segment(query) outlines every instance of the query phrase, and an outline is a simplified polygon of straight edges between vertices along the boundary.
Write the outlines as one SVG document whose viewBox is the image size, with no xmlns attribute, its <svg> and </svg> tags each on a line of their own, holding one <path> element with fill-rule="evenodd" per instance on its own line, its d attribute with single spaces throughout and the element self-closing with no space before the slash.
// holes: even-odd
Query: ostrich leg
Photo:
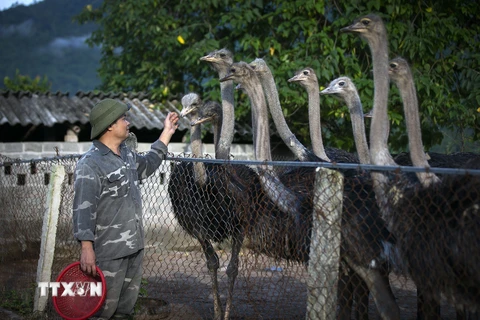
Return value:
<svg viewBox="0 0 480 320">
<path fill-rule="evenodd" d="M 209 271 L 211 277 L 212 283 L 213 296 L 214 308 L 214 320 L 221 320 L 223 311 L 222 312 L 222 307 L 219 293 L 218 282 L 218 277 L 219 259 L 211 243 L 207 240 L 201 240 L 200 242 L 206 258 L 207 262 L 207 267 Z"/>
<path fill-rule="evenodd" d="M 232 251 L 231 256 L 226 272 L 229 280 L 228 287 L 228 294 L 226 303 L 225 314 L 225 318 L 226 320 L 230 318 L 231 308 L 232 310 L 233 293 L 235 281 L 238 274 L 239 262 L 239 256 L 241 248 L 244 238 L 243 230 L 240 230 L 237 234 L 233 236 L 232 241 Z"/>
<path fill-rule="evenodd" d="M 352 269 L 364 280 L 370 291 L 374 300 L 381 318 L 387 320 L 400 319 L 400 311 L 390 286 L 388 275 L 382 274 L 379 270 L 371 269 L 355 264 L 348 257 L 344 257 Z"/>
</svg>

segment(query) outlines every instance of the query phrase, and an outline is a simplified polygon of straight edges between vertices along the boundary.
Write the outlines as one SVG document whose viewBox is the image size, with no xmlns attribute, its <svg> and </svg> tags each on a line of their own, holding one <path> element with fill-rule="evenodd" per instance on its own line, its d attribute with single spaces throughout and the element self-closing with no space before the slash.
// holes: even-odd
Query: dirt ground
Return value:
<svg viewBox="0 0 480 320">
<path fill-rule="evenodd" d="M 147 294 L 141 316 L 136 319 L 167 319 L 171 320 L 184 319 L 213 319 L 213 306 L 209 274 L 202 253 L 197 251 L 182 252 L 178 251 L 158 251 L 155 247 L 146 248 L 149 258 L 144 265 L 144 288 Z M 242 252 L 239 274 L 235 285 L 232 320 L 269 319 L 305 319 L 308 293 L 306 282 L 308 275 L 305 267 L 301 265 L 275 261 L 262 255 L 253 255 L 246 250 Z M 24 288 L 35 282 L 36 272 L 36 259 L 7 263 L 3 261 L 0 266 L 0 283 L 2 290 L 9 288 Z M 416 319 L 416 290 L 414 284 L 407 278 L 391 274 L 391 283 L 404 320 Z M 225 272 L 229 257 L 226 252 L 218 251 L 220 258 L 219 282 L 222 302 L 225 303 L 227 288 L 227 277 Z M 21 317 L 9 311 L 0 310 L 0 319 L 31 319 L 31 317 Z M 444 319 L 455 319 L 455 312 L 445 305 L 442 309 Z M 60 319 L 51 305 L 49 305 L 46 319 Z M 372 300 L 370 306 L 370 319 L 380 319 Z"/>
</svg>

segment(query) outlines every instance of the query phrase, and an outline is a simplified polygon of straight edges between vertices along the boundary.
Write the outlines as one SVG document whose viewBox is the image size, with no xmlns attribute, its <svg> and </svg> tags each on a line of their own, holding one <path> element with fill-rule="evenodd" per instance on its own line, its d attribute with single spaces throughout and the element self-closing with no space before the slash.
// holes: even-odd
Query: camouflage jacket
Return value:
<svg viewBox="0 0 480 320">
<path fill-rule="evenodd" d="M 144 248 L 144 236 L 142 210 L 142 203 L 138 181 L 149 176 L 159 167 L 167 152 L 167 147 L 158 140 L 152 144 L 150 152 L 145 155 L 140 155 L 131 151 L 122 143 L 120 147 L 121 156 L 117 155 L 98 140 L 94 140 L 91 148 L 78 160 L 75 172 L 73 214 L 74 237 L 79 241 L 87 240 L 93 242 L 97 261 L 109 260 L 123 257 L 134 253 Z"/>
</svg>

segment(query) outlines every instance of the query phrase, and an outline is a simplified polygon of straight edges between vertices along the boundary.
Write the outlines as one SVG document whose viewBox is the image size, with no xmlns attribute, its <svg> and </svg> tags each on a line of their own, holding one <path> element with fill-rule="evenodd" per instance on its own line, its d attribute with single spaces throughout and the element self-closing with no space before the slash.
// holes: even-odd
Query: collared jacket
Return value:
<svg viewBox="0 0 480 320">
<path fill-rule="evenodd" d="M 149 152 L 143 156 L 133 152 L 122 143 L 120 147 L 120 156 L 116 154 L 98 140 L 94 140 L 90 149 L 78 160 L 75 171 L 73 213 L 74 238 L 79 241 L 92 241 L 94 246 L 97 261 L 111 260 L 127 256 L 144 248 L 144 237 L 141 196 L 138 184 L 139 179 L 144 179 L 151 175 L 159 166 L 167 153 L 167 147 L 159 140 L 153 143 Z"/>
</svg>

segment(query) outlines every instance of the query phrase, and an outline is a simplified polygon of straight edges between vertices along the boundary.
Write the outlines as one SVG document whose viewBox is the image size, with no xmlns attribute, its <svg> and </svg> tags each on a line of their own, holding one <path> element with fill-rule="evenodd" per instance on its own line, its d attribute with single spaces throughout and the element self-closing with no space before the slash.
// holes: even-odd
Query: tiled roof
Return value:
<svg viewBox="0 0 480 320">
<path fill-rule="evenodd" d="M 44 93 L 6 90 L 0 92 L 0 125 L 6 124 L 15 125 L 19 124 L 23 126 L 34 125 L 42 125 L 50 127 L 58 123 L 76 123 L 87 124 L 89 120 L 89 113 L 96 103 L 105 98 L 118 99 L 131 105 L 129 116 L 130 126 L 138 129 L 161 130 L 166 116 L 171 111 L 180 112 L 181 104 L 175 101 L 162 104 L 150 101 L 147 93 L 126 93 L 78 92 L 74 95 L 59 92 L 55 93 L 50 92 Z M 252 130 L 250 125 L 235 123 L 235 134 L 251 136 Z M 188 120 L 180 118 L 178 130 L 189 130 L 190 126 Z"/>
<path fill-rule="evenodd" d="M 129 113 L 129 119 L 131 126 L 140 129 L 163 129 L 164 120 L 169 111 L 179 112 L 180 105 L 176 106 L 173 102 L 169 102 L 165 105 L 161 104 L 155 104 L 158 108 L 154 108 L 154 104 L 148 99 L 147 95 L 143 93 L 109 93 L 79 92 L 72 96 L 67 93 L 35 93 L 23 91 L 8 91 L 0 91 L 0 125 L 7 123 L 11 125 L 15 125 L 19 124 L 23 126 L 32 125 L 42 125 L 50 127 L 58 123 L 72 123 L 79 122 L 86 125 L 89 121 L 89 114 L 94 105 L 101 100 L 105 98 L 117 99 L 122 101 L 131 105 L 131 109 Z M 189 129 L 189 122 L 185 119 L 180 119 L 179 124 L 179 130 L 185 130 Z"/>
</svg>

